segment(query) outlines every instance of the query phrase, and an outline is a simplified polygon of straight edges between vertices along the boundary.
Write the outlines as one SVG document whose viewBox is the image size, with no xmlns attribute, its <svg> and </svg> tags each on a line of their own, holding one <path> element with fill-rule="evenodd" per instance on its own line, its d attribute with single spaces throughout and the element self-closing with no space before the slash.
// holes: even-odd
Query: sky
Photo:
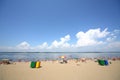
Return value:
<svg viewBox="0 0 120 80">
<path fill-rule="evenodd" d="M 116 51 L 120 51 L 120 1 L 118 0 L 0 0 L 0 52 L 10 52 L 19 52 L 17 51 L 24 52 L 32 52 L 49 52 L 47 51 L 54 52 L 65 52 L 63 51 L 72 52 L 87 52 L 92 51 L 92 52 L 96 51 L 99 52 L 110 51 L 108 52 Z"/>
</svg>

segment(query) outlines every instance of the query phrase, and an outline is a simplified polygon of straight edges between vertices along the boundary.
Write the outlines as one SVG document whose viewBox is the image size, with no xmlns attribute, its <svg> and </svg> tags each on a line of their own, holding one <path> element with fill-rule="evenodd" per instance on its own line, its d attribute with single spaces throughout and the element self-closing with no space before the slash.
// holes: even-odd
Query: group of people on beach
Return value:
<svg viewBox="0 0 120 80">
<path fill-rule="evenodd" d="M 72 58 L 70 59 L 69 57 L 69 59 L 65 56 L 60 56 L 59 58 L 61 59 L 55 60 L 38 60 L 36 61 L 41 61 L 45 62 L 48 61 L 52 61 L 53 63 L 57 61 L 62 64 L 64 63 L 68 63 L 68 62 L 72 61 L 76 63 L 81 62 L 87 62 L 89 60 L 94 61 L 98 61 L 96 60 L 100 59 L 112 60 L 113 61 L 120 60 L 120 57 L 116 57 L 108 58 L 110 57 L 105 58 L 107 57 L 97 58 Z M 11 64 L 12 61 L 8 60 L 10 59 L 2 59 L 1 61 L 0 59 L 0 64 Z M 18 60 L 13 62 L 29 62 L 29 61 L 24 60 L 26 61 L 22 60 Z"/>
</svg>

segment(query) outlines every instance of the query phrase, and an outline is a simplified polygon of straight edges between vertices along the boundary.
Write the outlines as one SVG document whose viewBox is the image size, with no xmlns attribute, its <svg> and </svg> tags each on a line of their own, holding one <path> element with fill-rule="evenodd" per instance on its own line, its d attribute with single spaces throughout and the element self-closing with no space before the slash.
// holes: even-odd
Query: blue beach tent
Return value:
<svg viewBox="0 0 120 80">
<path fill-rule="evenodd" d="M 108 62 L 108 60 L 104 60 L 105 65 L 106 65 L 110 64 Z"/>
</svg>

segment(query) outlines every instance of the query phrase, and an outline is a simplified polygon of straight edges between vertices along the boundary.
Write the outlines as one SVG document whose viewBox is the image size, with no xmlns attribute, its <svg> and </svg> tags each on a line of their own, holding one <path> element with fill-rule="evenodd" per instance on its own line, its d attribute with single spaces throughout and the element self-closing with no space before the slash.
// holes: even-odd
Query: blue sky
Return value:
<svg viewBox="0 0 120 80">
<path fill-rule="evenodd" d="M 118 0 L 0 0 L 0 51 L 69 51 L 70 48 L 72 52 L 73 51 L 86 51 L 87 48 L 89 52 L 90 50 L 94 51 L 94 46 L 96 45 L 99 48 L 95 51 L 108 50 L 119 51 L 120 43 L 120 36 L 119 38 L 120 30 L 120 1 Z M 81 38 L 79 32 L 84 32 L 83 36 L 89 36 L 89 37 L 85 38 L 86 40 L 85 42 L 81 41 L 84 40 L 82 36 Z M 116 45 L 116 49 L 109 47 L 111 45 Z M 68 46 L 63 49 L 65 50 L 61 49 L 61 46 L 66 45 L 67 45 Z M 105 45 L 107 46 L 103 49 L 100 49 L 100 46 L 104 46 Z M 75 35 L 79 34 L 79 38 Z M 97 35 L 90 34 L 92 33 L 96 34 L 97 32 Z M 61 38 L 65 39 L 62 42 Z M 99 35 L 103 35 L 100 38 Z M 93 48 L 89 50 L 89 47 Z M 114 39 L 110 41 L 109 39 Z M 95 38 L 91 37 L 90 36 L 95 36 L 93 37 Z M 44 48 L 43 46 L 44 43 Z"/>
</svg>

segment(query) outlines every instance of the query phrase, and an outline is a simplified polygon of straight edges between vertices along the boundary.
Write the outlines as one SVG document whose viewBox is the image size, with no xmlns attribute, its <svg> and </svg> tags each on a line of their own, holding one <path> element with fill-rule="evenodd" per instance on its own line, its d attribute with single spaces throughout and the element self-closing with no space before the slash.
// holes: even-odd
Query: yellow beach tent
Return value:
<svg viewBox="0 0 120 80">
<path fill-rule="evenodd" d="M 36 68 L 40 68 L 40 66 L 41 62 L 39 61 L 37 61 L 36 64 Z"/>
</svg>

